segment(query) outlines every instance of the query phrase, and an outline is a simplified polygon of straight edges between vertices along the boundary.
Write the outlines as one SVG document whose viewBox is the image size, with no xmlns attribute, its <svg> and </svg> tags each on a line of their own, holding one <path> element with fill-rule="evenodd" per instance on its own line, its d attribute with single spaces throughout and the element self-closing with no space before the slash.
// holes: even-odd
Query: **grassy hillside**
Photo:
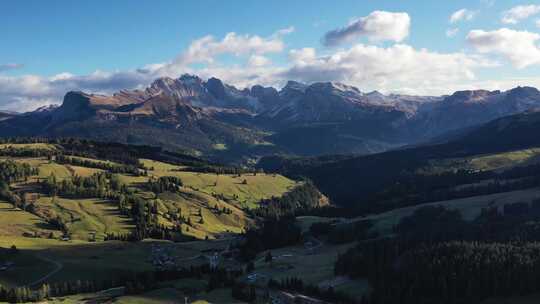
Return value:
<svg viewBox="0 0 540 304">
<path fill-rule="evenodd" d="M 222 252 L 241 241 L 237 235 L 256 223 L 256 219 L 245 209 L 256 208 L 261 200 L 279 197 L 303 184 L 277 174 L 253 173 L 230 174 L 189 171 L 198 165 L 193 161 L 184 164 L 138 157 L 141 164 L 137 171 L 114 171 L 113 167 L 126 168 L 126 163 L 91 157 L 89 153 L 84 156 L 68 156 L 87 163 L 74 165 L 53 156 L 2 156 L 0 162 L 12 161 L 39 169 L 39 174 L 15 180 L 8 189 L 21 200 L 18 204 L 24 204 L 26 211 L 13 207 L 17 201 L 0 201 L 0 260 L 14 262 L 7 271 L 0 271 L 0 284 L 7 286 L 23 286 L 38 287 L 43 283 L 73 282 L 78 280 L 102 282 L 112 279 L 121 279 L 135 272 L 155 271 L 159 267 L 155 257 L 164 252 L 176 265 L 187 267 L 206 264 L 212 254 Z M 205 275 L 199 278 L 164 282 L 154 289 L 136 294 L 100 292 L 49 299 L 48 303 L 79 303 L 83 301 L 113 301 L 117 303 L 174 303 L 189 293 L 191 303 L 242 303 L 231 297 L 231 288 L 207 289 L 209 277 Z M 279 279 L 285 276 L 296 276 L 309 271 L 309 282 L 314 283 L 318 280 L 328 281 L 334 279 L 332 268 L 337 247 L 331 246 L 325 247 L 315 254 L 300 245 L 295 248 L 284 248 L 283 253 L 293 251 L 296 256 L 282 265 L 296 264 L 284 272 L 259 260 L 255 265 L 262 272 L 274 275 Z M 132 213 L 138 206 L 136 199 L 144 202 L 142 211 L 148 223 L 153 223 L 155 217 L 157 227 L 174 231 L 180 227 L 182 235 L 200 240 L 175 243 L 169 241 L 146 238 L 142 241 L 130 242 L 110 240 L 110 235 L 129 235 L 141 227 Z M 159 190 L 152 188 L 152 183 L 164 177 L 178 177 L 182 182 L 171 189 Z M 37 149 L 65 153 L 62 147 L 33 144 L 17 146 L 22 150 Z M 235 259 L 219 258 L 220 267 L 244 268 L 244 262 Z M 136 201 L 125 210 L 120 207 L 119 194 Z M 357 288 L 361 283 L 346 281 L 341 288 Z M 8 251 L 11 246 L 17 246 L 16 255 Z M 308 230 L 310 220 L 306 219 L 303 229 Z M 112 188 L 113 180 L 118 180 L 119 184 Z M 72 192 L 62 192 L 65 186 Z M 106 191 L 98 195 L 98 188 Z M 49 188 L 51 182 L 58 188 Z M 95 192 L 83 192 L 89 189 Z"/>
<path fill-rule="evenodd" d="M 196 287 L 201 291 L 194 295 L 185 293 L 181 290 L 185 284 L 181 281 L 177 285 L 162 288 L 137 295 L 124 295 L 124 288 L 116 288 L 100 292 L 63 297 L 50 300 L 46 303 L 57 304 L 55 303 L 71 304 L 80 303 L 83 301 L 104 303 L 111 301 L 115 303 L 122 304 L 174 304 L 182 302 L 185 296 L 189 298 L 189 303 L 196 304 L 212 304 L 231 303 L 242 304 L 247 302 L 239 301 L 231 297 L 229 289 L 219 289 L 208 292 L 203 291 L 206 283 L 203 279 L 202 284 Z"/>
<path fill-rule="evenodd" d="M 230 174 L 219 174 L 182 171 L 186 168 L 146 159 L 141 161 L 147 168 L 151 168 L 149 174 L 157 177 L 164 176 L 176 176 L 181 178 L 185 186 L 199 192 L 214 195 L 220 195 L 232 201 L 240 207 L 246 207 L 251 208 L 256 207 L 256 203 L 262 199 L 266 199 L 275 196 L 280 196 L 285 192 L 292 189 L 297 184 L 293 181 L 280 175 L 276 174 L 253 173 L 236 175 Z M 133 180 L 136 182 L 141 180 Z"/>
<path fill-rule="evenodd" d="M 380 214 L 364 217 L 375 221 L 374 228 L 382 234 L 387 234 L 392 233 L 392 229 L 403 217 L 411 215 L 416 209 L 426 206 L 443 206 L 449 209 L 455 209 L 460 211 L 465 220 L 472 220 L 478 216 L 483 208 L 494 207 L 502 208 L 506 204 L 521 202 L 525 202 L 529 203 L 540 198 L 540 188 L 515 191 L 486 195 L 474 196 L 466 198 L 435 202 L 403 208 L 396 209 Z"/>
<path fill-rule="evenodd" d="M 0 238 L 12 236 L 35 235 L 41 235 L 46 236 L 52 233 L 56 234 L 60 233 L 53 226 L 48 224 L 44 219 L 28 212 L 22 210 L 18 208 L 14 208 L 13 205 L 4 201 L 0 201 Z"/>
<path fill-rule="evenodd" d="M 68 199 L 57 197 L 50 197 L 42 196 L 36 203 L 36 214 L 40 215 L 44 218 L 53 218 L 60 217 L 67 225 L 72 238 L 83 240 L 88 240 L 90 232 L 96 232 L 96 240 L 103 240 L 106 233 L 126 233 L 134 227 L 129 218 L 120 214 L 116 206 L 113 202 L 99 199 Z"/>
<path fill-rule="evenodd" d="M 188 218 L 192 224 L 190 226 L 184 225 L 182 227 L 185 234 L 201 239 L 218 236 L 222 234 L 233 233 L 240 233 L 253 221 L 247 217 L 244 212 L 233 205 L 209 195 L 188 189 L 179 193 L 163 193 L 158 196 L 158 201 L 161 215 L 160 220 L 162 224 L 169 226 L 173 224 L 166 215 L 168 213 L 181 211 L 182 215 Z M 219 210 L 226 208 L 232 211 L 231 215 L 214 211 L 215 206 Z M 201 223 L 201 218 L 203 218 L 204 223 Z M 202 212 L 202 217 L 199 213 Z"/>
<path fill-rule="evenodd" d="M 9 143 L 7 144 L 0 144 L 0 149 L 12 148 L 13 149 L 27 149 L 40 150 L 57 151 L 58 147 L 53 144 L 45 143 Z"/>
<path fill-rule="evenodd" d="M 525 149 L 489 154 L 484 154 L 467 157 L 443 159 L 439 159 L 431 161 L 429 167 L 421 169 L 429 173 L 437 173 L 449 171 L 454 171 L 460 169 L 480 171 L 489 171 L 496 170 L 500 171 L 519 166 L 525 166 L 533 164 L 537 164 L 540 160 L 540 148 L 531 148 L 529 149 Z"/>
<path fill-rule="evenodd" d="M 146 176 L 136 176 L 125 173 L 115 174 L 121 182 L 129 186 L 133 193 L 145 200 L 155 201 L 158 207 L 158 224 L 173 228 L 177 224 L 172 219 L 172 214 L 179 213 L 190 223 L 181 225 L 184 234 L 200 239 L 222 237 L 232 233 L 240 233 L 253 223 L 253 219 L 246 216 L 242 208 L 255 208 L 260 200 L 280 196 L 300 184 L 278 174 L 251 173 L 241 174 L 219 174 L 187 171 L 190 167 L 149 159 L 140 159 L 140 163 L 147 169 Z M 1 156 L 0 161 L 12 160 L 39 169 L 39 174 L 12 185 L 13 190 L 22 195 L 30 195 L 33 212 L 11 211 L 8 203 L 1 203 L 0 219 L 9 218 L 9 225 L 0 225 L 0 233 L 14 238 L 26 234 L 50 235 L 51 226 L 47 222 L 59 220 L 64 223 L 72 239 L 87 241 L 94 232 L 96 240 L 101 241 L 108 234 L 124 234 L 133 230 L 134 226 L 130 218 L 121 214 L 115 202 L 100 198 L 71 198 L 60 196 L 54 197 L 42 192 L 39 182 L 52 176 L 59 182 L 72 179 L 76 176 L 87 177 L 107 171 L 101 166 L 123 166 L 109 159 L 94 158 L 87 156 L 68 156 L 67 158 L 79 161 L 78 165 L 59 163 L 52 159 L 38 156 L 20 157 Z M 184 186 L 175 193 L 171 192 L 156 194 L 149 192 L 145 185 L 149 179 L 175 175 L 180 178 Z M 61 145 L 44 143 L 32 143 L 30 144 L 2 144 L 0 149 L 9 147 L 10 150 L 25 151 L 42 151 L 60 153 L 66 148 Z M 57 229 L 53 231 L 54 237 L 59 237 L 62 233 Z M 116 154 L 127 153 L 121 146 Z M 91 147 L 85 154 L 90 155 L 94 153 Z M 86 163 L 80 166 L 81 161 Z"/>
</svg>

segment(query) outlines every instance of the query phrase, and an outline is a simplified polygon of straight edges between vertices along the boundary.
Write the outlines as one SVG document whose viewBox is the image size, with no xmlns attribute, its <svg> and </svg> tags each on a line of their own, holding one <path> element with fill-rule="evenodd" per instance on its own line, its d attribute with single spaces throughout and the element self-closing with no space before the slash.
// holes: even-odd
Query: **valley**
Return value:
<svg viewBox="0 0 540 304">
<path fill-rule="evenodd" d="M 309 189 L 310 182 L 289 178 L 298 175 L 293 162 L 281 169 L 286 175 L 259 170 L 222 166 L 189 156 L 146 147 L 116 145 L 108 146 L 89 141 L 55 140 L 40 142 L 31 139 L 26 143 L 3 143 L 0 149 L 1 163 L 9 169 L 9 188 L 4 188 L 0 205 L 0 256 L 5 268 L 0 273 L 0 285 L 17 291 L 17 297 L 47 297 L 49 303 L 91 303 L 95 301 L 113 301 L 119 303 L 166 303 L 187 297 L 194 303 L 250 302 L 253 296 L 257 302 L 285 297 L 311 297 L 347 303 L 377 292 L 369 273 L 360 275 L 340 270 L 343 258 L 368 244 L 401 238 L 403 223 L 426 212 L 457 212 L 466 225 L 476 225 L 488 210 L 508 211 L 511 206 L 535 206 L 540 199 L 540 188 L 535 183 L 538 149 L 532 148 L 454 157 L 449 149 L 442 158 L 429 158 L 412 168 L 417 177 L 430 177 L 437 192 L 426 188 L 417 188 L 418 194 L 434 198 L 424 203 L 419 198 L 410 206 L 395 208 L 386 201 L 398 194 L 381 197 L 382 211 L 358 215 L 356 209 L 328 204 L 329 199 Z M 166 277 L 155 282 L 145 279 L 145 288 L 133 290 L 132 281 L 149 274 Z M 323 166 L 333 166 L 351 158 L 323 159 Z M 437 180 L 443 178 L 449 182 L 444 196 Z M 309 166 L 301 167 L 311 171 L 316 161 L 294 159 Z M 453 199 L 437 200 L 464 189 L 468 191 Z M 512 185 L 517 182 L 524 186 L 496 189 L 494 185 Z M 223 270 L 224 280 L 213 281 Z M 422 225 L 431 225 L 431 220 L 422 218 Z M 484 193 L 483 186 L 495 189 Z M 302 289 L 295 283 L 301 277 Z M 214 271 L 208 265 L 217 265 Z"/>
<path fill-rule="evenodd" d="M 380 293 L 398 277 L 411 274 L 386 267 L 409 254 L 439 255 L 448 262 L 480 251 L 490 255 L 500 249 L 510 253 L 499 258 L 509 259 L 535 251 L 534 242 L 515 247 L 513 239 L 536 241 L 537 206 L 540 199 L 540 144 L 534 136 L 515 136 L 516 129 L 528 135 L 536 128 L 538 112 L 528 112 L 500 118 L 437 141 L 373 154 L 346 154 L 315 156 L 328 150 L 306 154 L 302 152 L 276 153 L 285 147 L 267 140 L 280 138 L 279 131 L 268 137 L 250 137 L 272 154 L 229 155 L 231 162 L 220 163 L 210 154 L 167 145 L 163 147 L 105 142 L 79 138 L 35 137 L 4 138 L 0 146 L 0 297 L 9 302 L 46 301 L 50 303 L 170 303 L 187 298 L 192 303 L 289 303 L 302 299 L 316 303 L 362 303 L 396 295 Z M 82 98 L 101 115 L 120 115 L 117 109 L 109 113 L 111 100 L 104 97 L 72 93 L 69 98 Z M 211 145 L 212 153 L 228 153 L 242 147 L 221 139 Z M 133 94 L 112 96 L 115 108 L 130 105 Z M 515 293 L 507 292 L 494 298 L 485 296 L 482 300 L 497 301 Z M 136 115 L 163 115 L 152 107 Z M 408 259 L 403 266 L 424 269 Z M 316 129 L 319 134 L 328 124 L 318 122 Z M 460 253 L 445 257 L 446 249 Z M 297 144 L 305 148 L 310 144 L 298 140 Z M 295 133 L 298 138 L 309 139 L 301 133 Z M 481 267 L 501 267 L 495 263 Z M 168 124 L 171 117 L 160 117 Z M 315 146 L 326 145 L 322 139 Z"/>
<path fill-rule="evenodd" d="M 462 1 L 245 1 L 117 0 L 113 1 L 21 0 L 0 1 L 0 304 L 540 304 L 540 75 L 540 3 L 490 0 Z"/>
</svg>

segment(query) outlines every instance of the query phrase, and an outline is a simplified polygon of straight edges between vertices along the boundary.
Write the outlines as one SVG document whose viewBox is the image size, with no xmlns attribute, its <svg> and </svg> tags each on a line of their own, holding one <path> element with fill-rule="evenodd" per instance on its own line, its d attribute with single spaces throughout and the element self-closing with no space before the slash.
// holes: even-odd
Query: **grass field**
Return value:
<svg viewBox="0 0 540 304">
<path fill-rule="evenodd" d="M 476 157 L 470 159 L 470 164 L 472 168 L 479 170 L 494 170 L 516 166 L 534 163 L 540 161 L 540 148 L 534 148 L 528 149 L 495 154 Z"/>
<path fill-rule="evenodd" d="M 185 186 L 192 188 L 193 190 L 202 192 L 208 194 L 219 194 L 237 202 L 238 206 L 252 208 L 262 199 L 270 198 L 273 196 L 280 196 L 297 185 L 297 183 L 281 175 L 259 173 L 255 175 L 251 174 L 234 175 L 230 174 L 222 174 L 218 175 L 209 173 L 203 173 L 180 171 L 182 167 L 172 165 L 160 162 L 149 160 L 142 160 L 145 166 L 154 169 L 149 171 L 149 174 L 157 177 L 164 176 L 176 176 L 181 178 Z"/>
<path fill-rule="evenodd" d="M 505 204 L 520 202 L 528 202 L 540 198 L 540 189 L 536 188 L 534 189 L 521 190 L 508 192 L 457 199 L 430 203 L 392 210 L 387 212 L 367 217 L 369 219 L 375 220 L 375 229 L 383 234 L 392 233 L 392 227 L 400 222 L 401 218 L 411 215 L 416 209 L 425 206 L 435 206 L 440 205 L 450 209 L 456 209 L 460 211 L 465 220 L 472 220 L 480 214 L 482 208 L 493 207 L 501 207 Z"/>
<path fill-rule="evenodd" d="M 84 157 L 76 156 L 69 156 L 69 158 L 74 159 L 82 160 L 85 161 L 89 161 L 94 163 L 98 163 L 112 165 L 120 165 L 117 163 L 112 161 L 106 160 L 97 159 Z"/>
<path fill-rule="evenodd" d="M 190 220 L 192 224 L 189 228 L 183 224 L 183 231 L 186 235 L 190 235 L 203 240 L 205 237 L 214 238 L 218 235 L 226 233 L 239 233 L 252 223 L 251 219 L 247 218 L 244 212 L 233 205 L 201 192 L 197 192 L 190 189 L 186 189 L 179 193 L 163 193 L 158 196 L 159 210 L 162 215 L 161 218 L 162 223 L 169 226 L 172 225 L 164 215 L 167 211 L 176 213 L 180 210 L 182 215 Z M 220 211 L 224 208 L 231 210 L 231 214 L 224 213 L 214 210 L 216 206 Z M 203 224 L 200 223 L 201 217 L 198 212 L 202 211 Z"/>
<path fill-rule="evenodd" d="M 133 226 L 129 218 L 121 215 L 114 203 L 108 201 L 97 199 L 68 199 L 57 197 L 53 198 L 45 196 L 41 196 L 35 204 L 37 213 L 47 218 L 53 218 L 60 217 L 66 223 L 72 238 L 82 240 L 88 240 L 90 231 L 96 232 L 96 240 L 102 240 L 106 233 L 127 233 Z"/>
<path fill-rule="evenodd" d="M 66 178 L 70 178 L 73 176 L 73 172 L 65 165 L 55 163 L 50 161 L 45 158 L 9 158 L 16 162 L 21 163 L 26 163 L 31 166 L 39 169 L 39 175 L 31 179 L 33 181 L 51 176 L 53 173 L 59 181 Z M 2 160 L 6 160 L 7 158 L 3 156 Z"/>
<path fill-rule="evenodd" d="M 234 233 L 241 233 L 253 222 L 240 207 L 254 207 L 259 200 L 281 195 L 296 186 L 296 182 L 279 175 L 262 174 L 222 175 L 180 171 L 182 167 L 154 161 L 144 160 L 146 167 L 154 167 L 149 172 L 149 176 L 179 176 L 185 184 L 177 193 L 163 193 L 157 196 L 142 187 L 149 177 L 137 177 L 119 174 L 120 179 L 136 190 L 137 195 L 158 201 L 159 219 L 161 224 L 172 225 L 170 214 L 181 210 L 183 216 L 189 218 L 191 225 L 182 224 L 184 233 L 202 239 L 207 238 L 219 240 L 173 244 L 169 242 L 151 240 L 137 243 L 111 242 L 100 242 L 107 233 L 128 233 L 133 227 L 130 219 L 119 214 L 117 204 L 101 199 L 71 199 L 63 197 L 50 197 L 40 192 L 40 186 L 35 182 L 54 174 L 58 180 L 71 178 L 75 175 L 89 176 L 103 170 L 92 168 L 58 164 L 45 158 L 14 158 L 15 161 L 39 168 L 39 174 L 28 181 L 11 185 L 18 192 L 40 193 L 32 201 L 34 209 L 31 213 L 12 208 L 10 204 L 0 201 L 0 248 L 8 248 L 15 244 L 20 253 L 10 258 L 15 264 L 11 269 L 0 273 L 0 283 L 9 286 L 35 283 L 44 278 L 49 282 L 59 282 L 77 280 L 103 280 L 121 276 L 127 272 L 155 269 L 149 258 L 152 246 L 168 246 L 175 258 L 189 265 L 210 252 L 221 251 L 235 240 Z M 158 298 L 159 303 L 167 303 L 168 299 L 176 299 L 181 291 L 180 286 L 165 286 L 162 293 L 150 293 L 137 296 L 115 296 L 114 300 L 119 303 L 151 303 Z M 201 293 L 192 299 L 196 303 L 231 303 L 230 290 L 218 290 L 208 293 Z M 62 232 L 53 228 L 46 219 L 60 218 L 66 225 L 71 237 L 69 241 L 58 240 Z M 82 298 L 58 299 L 63 303 L 78 303 Z M 90 232 L 95 232 L 97 242 L 88 242 Z M 37 144 L 31 147 L 54 149 L 56 147 Z M 328 264 L 324 272 L 329 273 L 330 269 Z M 308 266 L 311 259 L 304 259 Z M 48 238 L 52 231 L 54 238 Z M 315 266 L 316 259 L 310 265 Z M 41 237 L 27 237 L 35 235 Z"/>
<path fill-rule="evenodd" d="M 21 236 L 25 234 L 33 235 L 35 234 L 45 236 L 49 235 L 51 232 L 58 235 L 60 232 L 55 229 L 41 218 L 28 212 L 15 208 L 10 204 L 0 200 L 0 238 L 3 238 L 14 235 Z"/>
<path fill-rule="evenodd" d="M 281 248 L 271 251 L 274 260 L 270 263 L 265 262 L 266 252 L 260 253 L 256 260 L 254 273 L 260 278 L 255 282 L 264 287 L 268 279 L 280 280 L 292 277 L 296 277 L 300 278 L 307 284 L 322 286 L 322 288 L 328 288 L 327 282 L 337 282 L 333 285 L 335 290 L 342 291 L 352 296 L 359 297 L 369 291 L 369 285 L 367 281 L 360 279 L 336 278 L 334 271 L 334 265 L 338 255 L 354 245 L 354 243 L 340 245 L 324 244 L 322 243 L 310 249 L 310 248 L 300 245 Z"/>
<path fill-rule="evenodd" d="M 228 149 L 229 148 L 225 145 L 227 144 L 221 143 L 217 143 L 212 146 L 212 147 L 214 150 L 223 151 Z"/>
<path fill-rule="evenodd" d="M 333 218 L 315 216 L 298 216 L 296 219 L 303 232 L 307 232 L 311 226 L 315 223 L 320 223 L 331 222 L 337 219 Z"/>
<path fill-rule="evenodd" d="M 79 279 L 84 280 L 103 280 L 122 276 L 125 272 L 153 270 L 153 267 L 149 260 L 152 246 L 158 245 L 169 250 L 173 256 L 181 261 L 185 260 L 186 265 L 190 265 L 191 259 L 205 254 L 209 251 L 220 251 L 227 247 L 231 240 L 199 241 L 177 243 L 155 240 L 149 240 L 135 243 L 114 241 L 102 242 L 89 242 L 76 240 L 62 241 L 55 239 L 21 237 L 23 236 L 1 236 L 0 241 L 0 261 L 3 261 L 1 248 L 9 248 L 14 244 L 18 249 L 20 254 L 15 257 L 8 259 L 16 262 L 12 272 L 0 272 L 0 284 L 9 285 L 16 285 L 27 284 L 47 274 L 53 269 L 56 263 L 62 265 L 62 269 L 49 278 L 49 281 L 54 282 L 70 281 Z"/>
<path fill-rule="evenodd" d="M 44 150 L 55 151 L 59 149 L 55 146 L 56 145 L 45 143 L 31 143 L 17 144 L 13 144 L 9 143 L 11 144 L 0 144 L 0 149 L 8 148 L 19 149 L 29 149 Z"/>
<path fill-rule="evenodd" d="M 425 168 L 421 170 L 425 172 L 432 173 L 450 171 L 454 171 L 458 169 L 474 170 L 487 171 L 508 169 L 517 166 L 523 166 L 533 164 L 540 162 L 540 148 L 532 148 L 527 149 L 491 154 L 481 155 L 470 157 L 437 160 L 431 163 L 430 168 Z"/>
<path fill-rule="evenodd" d="M 103 170 L 94 168 L 83 167 L 70 165 L 66 165 L 66 168 L 74 175 L 85 177 L 88 177 L 93 175 L 97 173 L 103 172 Z"/>
<path fill-rule="evenodd" d="M 26 261 L 16 262 L 13 271 L 18 275 L 15 279 L 12 273 L 0 272 L 0 282 L 19 285 L 28 284 L 45 275 L 55 268 L 55 263 L 60 264 L 62 269 L 47 279 L 50 282 L 57 282 L 70 281 L 79 279 L 84 280 L 104 280 L 121 276 L 127 272 L 152 270 L 152 265 L 147 260 L 150 250 L 151 242 L 134 243 L 118 242 L 101 242 L 93 243 L 73 241 L 65 242 L 57 240 L 38 239 L 15 237 L 0 240 L 0 247 L 6 248 L 16 243 L 20 253 L 16 255 L 22 257 Z"/>
<path fill-rule="evenodd" d="M 330 279 L 334 277 L 334 265 L 338 254 L 345 251 L 353 245 L 349 244 L 337 246 L 325 244 L 312 250 L 301 245 L 281 248 L 271 251 L 274 260 L 271 264 L 264 261 L 264 257 L 266 256 L 266 252 L 260 254 L 256 260 L 254 273 L 262 274 L 268 278 L 273 278 L 279 280 L 289 277 L 301 277 L 306 283 L 315 284 Z"/>
<path fill-rule="evenodd" d="M 152 169 L 148 174 L 155 177 L 166 176 L 179 176 L 185 185 L 180 193 L 163 193 L 157 200 L 160 212 L 159 222 L 168 226 L 173 224 L 167 214 L 181 210 L 183 215 L 191 220 L 191 226 L 181 225 L 185 234 L 199 239 L 220 237 L 227 234 L 243 232 L 252 222 L 240 208 L 256 207 L 256 203 L 262 199 L 279 196 L 296 186 L 296 182 L 279 175 L 262 174 L 224 175 L 179 171 L 185 167 L 150 160 L 142 160 L 145 166 Z M 60 218 L 65 222 L 73 239 L 88 240 L 91 232 L 96 232 L 96 240 L 102 240 L 107 233 L 127 233 L 133 228 L 128 219 L 119 214 L 114 204 L 98 199 L 82 199 L 52 198 L 42 194 L 34 206 L 39 217 L 46 219 Z M 30 164 L 31 166 L 39 168 L 39 176 L 30 179 L 29 183 L 19 183 L 15 187 L 26 192 L 39 192 L 39 187 L 35 182 L 53 175 L 59 180 L 71 178 L 76 175 L 81 176 L 90 176 L 104 170 L 85 167 L 59 164 L 44 158 L 15 158 L 17 162 Z M 137 190 L 143 197 L 154 198 L 152 193 L 146 193 L 142 185 L 148 181 L 149 176 L 134 176 L 119 174 L 119 180 Z M 15 235 L 36 230 L 22 231 L 23 225 L 28 230 L 28 224 L 14 224 L 19 230 Z M 75 157 L 84 160 L 115 164 L 111 162 L 79 157 Z M 230 213 L 218 212 L 216 208 L 230 210 Z M 0 217 L 5 216 L 7 212 L 0 212 Z M 33 220 L 38 222 L 39 218 L 34 215 Z M 37 144 L 32 147 L 43 147 L 43 145 Z M 202 212 L 203 223 L 198 210 Z M 21 222 L 30 223 L 29 219 Z M 51 149 L 55 146 L 45 146 Z M 2 228 L 0 223 L 0 234 Z M 8 234 L 7 229 L 4 234 Z"/>
<path fill-rule="evenodd" d="M 47 303 L 53 304 L 61 303 L 65 304 L 88 303 L 107 303 L 130 304 L 175 304 L 184 303 L 185 294 L 179 289 L 171 287 L 166 287 L 137 295 L 124 295 L 124 288 L 115 288 L 105 291 L 88 294 L 84 294 L 64 297 L 48 300 Z M 195 295 L 188 295 L 188 303 L 195 304 L 231 304 L 236 303 L 238 304 L 245 303 L 232 298 L 228 289 L 217 289 L 210 292 L 201 292 Z"/>
<path fill-rule="evenodd" d="M 149 172 L 150 176 L 158 177 L 171 175 L 180 177 L 185 185 L 181 193 L 176 194 L 168 193 L 161 195 L 158 201 L 161 213 L 160 221 L 166 225 L 172 225 L 165 214 L 178 210 L 182 210 L 192 223 L 191 227 L 184 226 L 184 233 L 202 239 L 207 237 L 214 238 L 222 234 L 242 232 L 251 222 L 239 207 L 255 207 L 257 202 L 262 199 L 281 195 L 294 187 L 298 183 L 279 175 L 255 174 L 235 175 L 220 175 L 180 171 L 183 167 L 150 160 L 142 160 L 146 167 L 153 168 Z M 68 228 L 74 239 L 87 240 L 91 231 L 95 231 L 98 240 L 102 239 L 106 233 L 121 233 L 128 232 L 132 227 L 127 219 L 119 215 L 114 205 L 97 199 L 80 199 L 52 198 L 42 195 L 35 205 L 39 216 L 49 219 L 60 217 L 63 221 L 68 223 Z M 29 181 L 34 182 L 54 174 L 58 180 L 70 178 L 75 175 L 84 176 L 90 176 L 103 170 L 99 169 L 68 165 L 58 164 L 43 158 L 17 158 L 16 162 L 27 163 L 39 169 L 39 175 Z M 121 181 L 140 191 L 144 196 L 144 189 L 140 186 L 148 181 L 148 176 L 131 176 L 122 174 L 118 176 Z M 214 211 L 216 206 L 221 210 L 225 208 L 233 212 L 230 214 Z M 113 162 L 76 157 L 85 160 L 115 164 Z M 33 192 L 38 192 L 37 184 L 33 184 L 32 188 L 23 190 Z M 199 210 L 202 210 L 204 223 L 200 223 Z M 16 186 L 22 189 L 31 185 L 23 183 Z M 224 196 L 228 201 L 221 200 Z M 35 147 L 42 147 L 38 143 Z M 147 197 L 154 197 L 151 193 Z"/>
<path fill-rule="evenodd" d="M 55 268 L 54 264 L 45 261 L 36 257 L 36 256 L 29 252 L 22 251 L 17 254 L 10 254 L 7 249 L 0 248 L 0 262 L 10 262 L 14 264 L 6 270 L 1 272 L 0 273 L 0 285 L 7 286 L 14 286 L 27 284 L 36 280 L 51 271 Z"/>
</svg>

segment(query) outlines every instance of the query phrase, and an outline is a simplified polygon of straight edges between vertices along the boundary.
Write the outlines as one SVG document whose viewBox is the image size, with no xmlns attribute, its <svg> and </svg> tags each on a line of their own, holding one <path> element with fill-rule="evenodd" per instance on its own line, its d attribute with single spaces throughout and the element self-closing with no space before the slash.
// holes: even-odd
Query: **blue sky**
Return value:
<svg viewBox="0 0 540 304">
<path fill-rule="evenodd" d="M 238 86 L 258 84 L 281 86 L 288 78 L 306 82 L 321 81 L 340 81 L 352 84 L 364 91 L 373 90 L 419 94 L 446 94 L 458 89 L 473 88 L 504 89 L 517 85 L 540 85 L 540 58 L 539 36 L 540 2 L 507 0 L 437 1 L 207 1 L 30 1 L 0 1 L 0 109 L 27 110 L 41 105 L 60 102 L 65 91 L 76 89 L 105 93 L 126 87 L 143 87 L 155 77 L 166 76 L 175 77 L 185 72 L 199 74 L 204 78 L 215 75 Z M 325 34 L 335 31 L 336 42 L 325 43 Z M 460 10 L 464 10 L 460 17 L 450 23 L 451 15 Z M 209 35 L 213 37 L 194 48 L 194 43 Z M 234 32 L 232 39 L 223 39 Z M 191 45 L 193 51 L 186 55 Z"/>
</svg>

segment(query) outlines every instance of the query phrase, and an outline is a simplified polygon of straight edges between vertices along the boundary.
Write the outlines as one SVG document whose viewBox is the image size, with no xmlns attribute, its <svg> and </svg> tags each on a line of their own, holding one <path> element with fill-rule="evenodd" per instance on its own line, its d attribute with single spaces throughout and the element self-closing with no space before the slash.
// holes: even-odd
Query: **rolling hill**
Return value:
<svg viewBox="0 0 540 304">
<path fill-rule="evenodd" d="M 280 196 L 301 184 L 277 174 L 251 173 L 219 173 L 199 171 L 190 171 L 195 160 L 170 163 L 153 159 L 137 159 L 142 169 L 135 169 L 141 173 L 113 173 L 126 166 L 117 160 L 101 159 L 90 155 L 94 151 L 90 148 L 84 153 L 86 157 L 70 156 L 60 161 L 60 155 L 67 152 L 66 147 L 59 143 L 28 143 L 26 144 L 3 144 L 0 148 L 0 161 L 7 162 L 14 161 L 19 164 L 26 164 L 38 170 L 38 174 L 12 185 L 12 191 L 20 197 L 27 197 L 25 210 L 15 209 L 7 203 L 3 203 L 2 216 L 6 216 L 10 213 L 21 219 L 21 223 L 9 221 L 9 227 L 2 228 L 5 235 L 21 237 L 25 235 L 48 237 L 51 231 L 54 238 L 60 237 L 61 231 L 51 223 L 63 223 L 65 231 L 72 239 L 87 240 L 90 234 L 95 234 L 97 239 L 101 240 L 109 234 L 124 234 L 132 232 L 135 228 L 132 218 L 127 214 L 121 213 L 114 198 L 107 196 L 89 195 L 51 195 L 43 191 L 42 181 L 54 177 L 59 183 L 65 183 L 78 178 L 92 178 L 110 173 L 136 197 L 154 202 L 157 207 L 156 214 L 159 225 L 172 228 L 178 224 L 177 217 L 179 212 L 184 213 L 185 221 L 181 224 L 185 235 L 201 239 L 222 237 L 228 234 L 239 233 L 254 224 L 254 218 L 244 211 L 250 208 L 257 208 L 260 201 Z M 178 177 L 182 182 L 182 187 L 178 191 L 158 193 L 151 192 L 146 185 L 150 179 L 158 179 L 163 177 Z M 210 165 L 201 160 L 197 160 L 198 167 Z M 18 153 L 32 155 L 27 157 L 12 157 Z"/>
</svg>

